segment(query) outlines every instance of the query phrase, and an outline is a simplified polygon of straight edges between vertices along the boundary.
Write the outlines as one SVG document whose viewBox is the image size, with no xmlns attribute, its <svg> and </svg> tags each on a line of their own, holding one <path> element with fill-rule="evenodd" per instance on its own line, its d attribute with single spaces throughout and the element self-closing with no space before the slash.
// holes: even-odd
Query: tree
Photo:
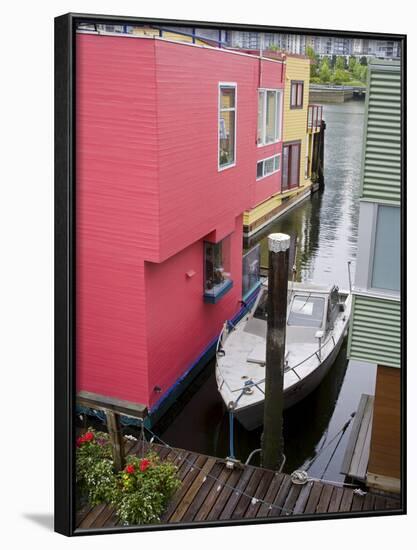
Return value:
<svg viewBox="0 0 417 550">
<path fill-rule="evenodd" d="M 362 66 L 364 67 L 361 67 L 360 79 L 362 82 L 366 82 L 367 78 L 367 74 L 368 70 L 367 66 Z"/>
<path fill-rule="evenodd" d="M 311 46 L 306 46 L 306 54 L 309 58 L 311 62 L 310 67 L 310 78 L 314 78 L 318 76 L 318 57 L 314 50 Z"/>
<path fill-rule="evenodd" d="M 349 72 L 339 68 L 337 69 L 336 69 L 331 77 L 332 82 L 335 84 L 339 85 L 349 81 L 350 77 Z"/>
<path fill-rule="evenodd" d="M 349 58 L 348 65 L 349 70 L 353 75 L 357 62 L 356 57 L 351 55 Z"/>
<path fill-rule="evenodd" d="M 335 66 L 337 57 L 335 54 L 333 54 L 330 61 L 330 68 L 333 70 Z"/>
<path fill-rule="evenodd" d="M 366 67 L 362 66 L 360 63 L 356 63 L 356 64 L 354 67 L 352 72 L 354 79 L 358 80 L 362 80 L 362 76 L 364 68 L 366 71 Z"/>
<path fill-rule="evenodd" d="M 336 60 L 335 67 L 336 70 L 344 70 L 346 67 L 346 60 L 344 56 L 338 56 Z"/>
<path fill-rule="evenodd" d="M 329 66 L 329 64 L 327 58 L 324 58 L 321 63 L 320 68 L 320 78 L 321 82 L 326 83 L 330 81 L 331 76 L 331 72 Z"/>
<path fill-rule="evenodd" d="M 362 56 L 360 59 L 360 64 L 364 66 L 367 66 L 368 63 L 367 58 L 366 56 Z"/>
</svg>

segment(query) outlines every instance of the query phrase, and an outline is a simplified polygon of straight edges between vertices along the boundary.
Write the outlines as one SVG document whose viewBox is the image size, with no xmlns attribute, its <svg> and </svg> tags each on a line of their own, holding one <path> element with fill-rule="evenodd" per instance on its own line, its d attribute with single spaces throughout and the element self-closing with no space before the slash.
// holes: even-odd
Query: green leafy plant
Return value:
<svg viewBox="0 0 417 550">
<path fill-rule="evenodd" d="M 177 476 L 177 466 L 167 461 L 161 461 L 157 454 L 151 452 L 143 459 L 129 455 L 124 471 L 119 473 L 117 477 L 117 489 L 114 493 L 113 502 L 118 516 L 124 525 L 155 523 L 159 522 L 169 500 L 181 484 Z"/>
<path fill-rule="evenodd" d="M 93 505 L 96 505 L 111 499 L 116 486 L 116 481 L 113 469 L 113 465 L 111 447 L 108 434 L 90 429 L 82 436 L 77 439 L 76 444 L 76 484 L 78 494 L 81 500 L 86 500 Z"/>
<path fill-rule="evenodd" d="M 94 506 L 103 503 L 109 504 L 114 507 L 118 516 L 125 525 L 155 523 L 159 522 L 169 500 L 180 485 L 177 466 L 168 461 L 161 461 L 158 455 L 154 452 L 149 452 L 143 459 L 130 455 L 126 458 L 126 468 L 120 472 L 114 472 L 110 440 L 107 433 L 90 429 L 76 440 L 76 479 L 77 493 L 79 505 L 86 501 Z"/>
</svg>

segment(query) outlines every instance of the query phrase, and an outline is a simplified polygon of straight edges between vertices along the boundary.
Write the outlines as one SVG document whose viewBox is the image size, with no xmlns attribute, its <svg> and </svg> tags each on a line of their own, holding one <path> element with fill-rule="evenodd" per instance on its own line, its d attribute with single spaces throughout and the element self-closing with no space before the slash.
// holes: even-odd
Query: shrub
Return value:
<svg viewBox="0 0 417 550">
<path fill-rule="evenodd" d="M 76 440 L 76 480 L 78 502 L 88 501 L 93 506 L 104 503 L 114 506 L 118 516 L 124 525 L 135 524 L 146 524 L 159 522 L 169 500 L 180 485 L 177 475 L 178 468 L 169 461 L 161 461 L 156 453 L 150 452 L 143 458 L 129 455 L 126 459 L 126 468 L 120 472 L 114 472 L 111 448 L 108 434 L 90 429 Z"/>
<path fill-rule="evenodd" d="M 88 500 L 92 505 L 96 505 L 111 499 L 116 486 L 112 458 L 111 447 L 108 434 L 90 429 L 82 436 L 77 439 L 76 444 L 76 481 L 77 493 L 81 500 Z"/>
<path fill-rule="evenodd" d="M 181 484 L 177 476 L 177 467 L 168 461 L 161 461 L 156 453 L 148 453 L 146 457 L 142 459 L 129 455 L 124 471 L 118 474 L 117 485 L 113 501 L 118 516 L 124 525 L 154 523 L 159 522 L 169 500 Z"/>
</svg>

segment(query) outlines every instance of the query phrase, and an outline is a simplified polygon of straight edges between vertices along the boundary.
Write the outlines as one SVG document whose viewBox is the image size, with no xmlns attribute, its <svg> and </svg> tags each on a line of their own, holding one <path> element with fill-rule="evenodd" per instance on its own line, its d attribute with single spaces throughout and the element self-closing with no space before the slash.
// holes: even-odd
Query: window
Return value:
<svg viewBox="0 0 417 550">
<path fill-rule="evenodd" d="M 291 85 L 290 108 L 293 109 L 300 109 L 303 107 L 304 81 L 291 81 Z"/>
<path fill-rule="evenodd" d="M 257 179 L 260 179 L 276 172 L 280 170 L 280 156 L 279 154 L 263 160 L 257 163 Z"/>
<path fill-rule="evenodd" d="M 204 301 L 211 303 L 216 303 L 233 285 L 230 275 L 230 265 L 231 245 L 230 236 L 217 243 L 204 242 L 204 260 L 205 264 L 204 277 Z"/>
<path fill-rule="evenodd" d="M 300 164 L 300 160 L 301 142 L 295 142 L 297 143 L 284 144 L 283 149 L 283 157 L 282 180 L 282 186 L 281 190 L 284 191 L 299 186 Z"/>
<path fill-rule="evenodd" d="M 255 311 L 253 315 L 254 318 L 259 319 L 266 321 L 267 321 L 268 313 L 268 293 L 265 289 L 261 295 L 258 301 L 258 303 Z"/>
<path fill-rule="evenodd" d="M 236 85 L 232 84 L 227 84 L 219 86 L 219 123 L 218 127 L 219 133 L 219 156 L 218 163 L 219 169 L 235 165 L 235 150 L 236 128 Z"/>
<path fill-rule="evenodd" d="M 257 145 L 265 145 L 276 142 L 280 139 L 281 129 L 281 91 L 277 90 L 259 90 L 258 95 L 258 124 Z"/>
<path fill-rule="evenodd" d="M 313 327 L 318 328 L 322 326 L 325 301 L 323 297 L 313 297 L 310 295 L 302 296 L 304 295 L 296 295 L 292 301 L 290 313 L 288 319 L 288 326 L 294 326 Z"/>
<path fill-rule="evenodd" d="M 259 243 L 249 250 L 243 255 L 242 268 L 242 294 L 244 301 L 252 291 L 259 286 L 260 282 L 260 245 Z"/>
<path fill-rule="evenodd" d="M 371 279 L 371 287 L 387 290 L 400 291 L 400 209 L 397 207 L 379 205 L 378 207 L 375 234 L 374 252 Z"/>
</svg>

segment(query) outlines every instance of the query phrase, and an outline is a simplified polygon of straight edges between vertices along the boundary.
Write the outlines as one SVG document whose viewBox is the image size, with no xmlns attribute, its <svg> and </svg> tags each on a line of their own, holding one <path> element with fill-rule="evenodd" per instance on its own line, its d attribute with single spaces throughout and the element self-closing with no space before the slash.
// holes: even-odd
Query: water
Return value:
<svg viewBox="0 0 417 550">
<path fill-rule="evenodd" d="M 325 147 L 325 189 L 269 226 L 262 235 L 255 236 L 248 245 L 261 242 L 262 265 L 267 265 L 267 233 L 282 232 L 297 236 L 297 280 L 319 283 L 335 283 L 341 288 L 348 288 L 347 261 L 352 261 L 352 277 L 355 267 L 358 218 L 358 206 L 364 103 L 359 101 L 352 101 L 339 105 L 324 105 L 324 118 L 327 124 Z M 357 408 L 362 393 L 374 394 L 376 366 L 346 360 L 346 343 L 329 373 L 317 390 L 300 403 L 284 413 L 284 434 L 286 461 L 284 472 L 307 468 L 311 476 L 340 481 L 345 478 L 339 472 L 352 424 L 348 428 L 338 444 L 339 437 L 329 444 Z M 183 408 L 176 418 L 167 425 L 162 424 L 156 428 L 163 439 L 174 446 L 221 457 L 227 456 L 229 448 L 228 416 L 217 391 L 213 361 L 188 391 Z M 244 461 L 252 450 L 260 447 L 261 429 L 248 433 L 236 422 L 235 435 L 235 455 Z"/>
</svg>

